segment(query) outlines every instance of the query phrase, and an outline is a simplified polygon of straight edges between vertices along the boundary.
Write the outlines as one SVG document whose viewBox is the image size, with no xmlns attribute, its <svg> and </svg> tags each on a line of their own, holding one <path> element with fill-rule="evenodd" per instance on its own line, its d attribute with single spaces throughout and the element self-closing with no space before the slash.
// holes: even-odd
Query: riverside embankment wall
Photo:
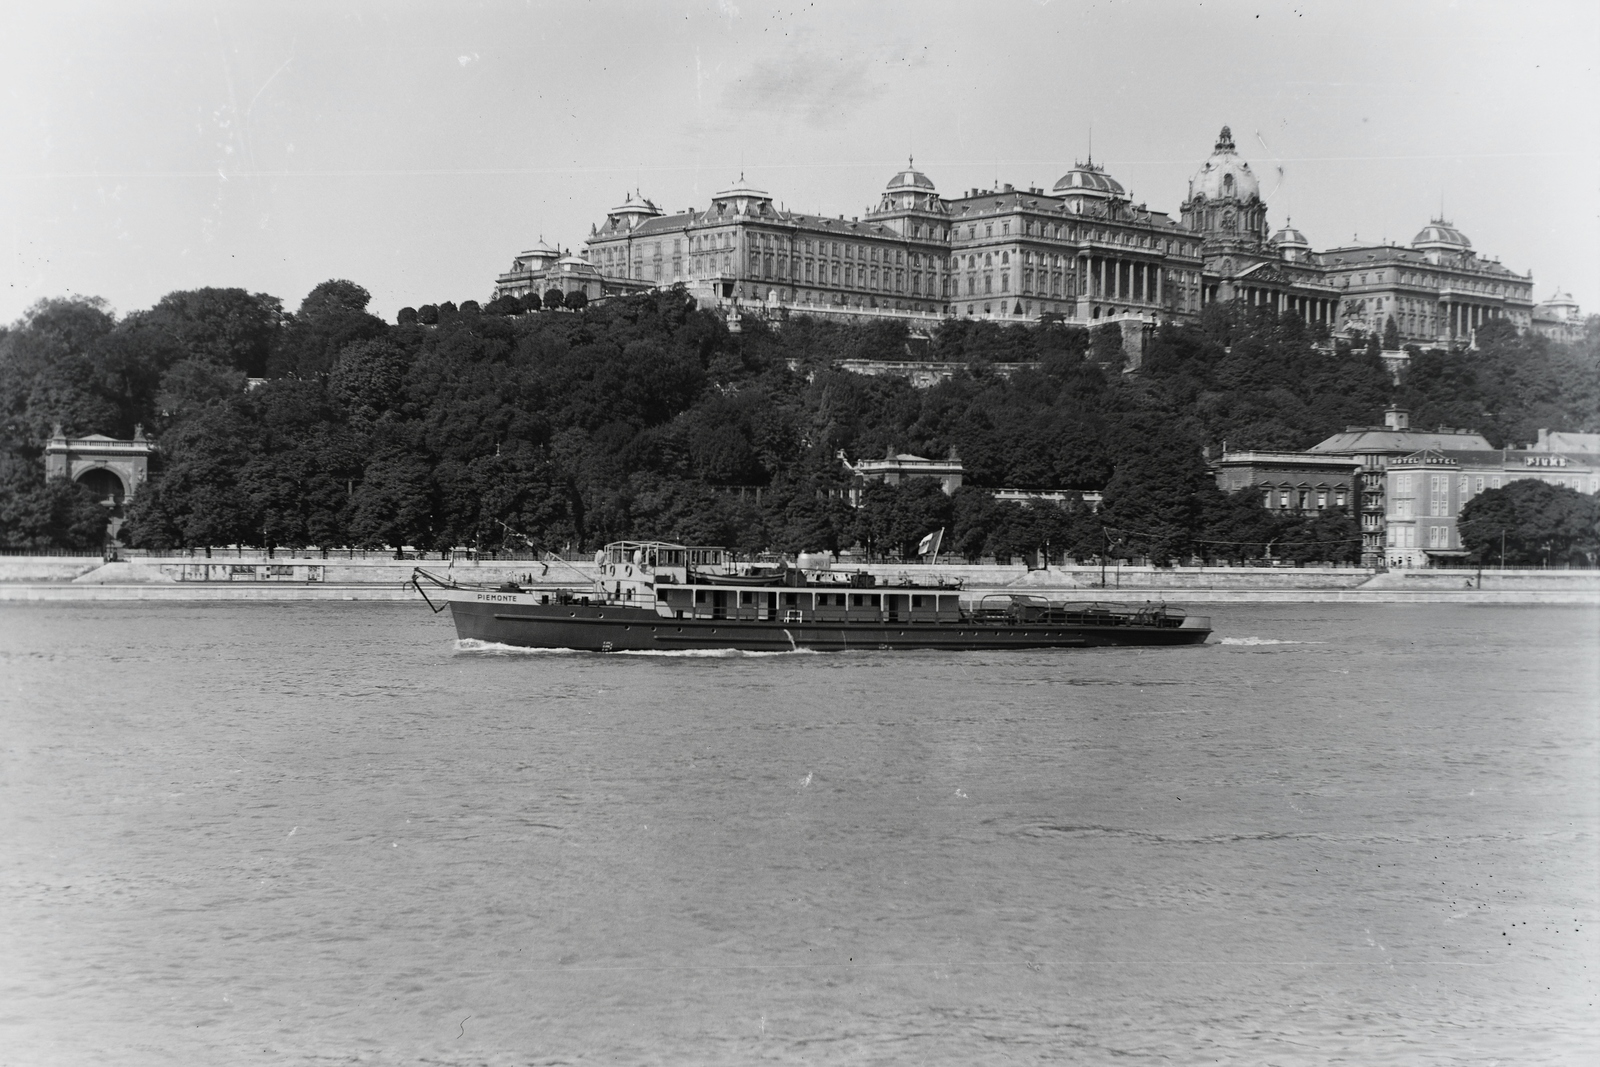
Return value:
<svg viewBox="0 0 1600 1067">
<path fill-rule="evenodd" d="M 1358 568 L 1112 567 L 1095 567 L 1064 567 L 1030 571 L 1019 565 L 846 565 L 840 571 L 867 570 L 886 586 L 905 581 L 959 580 L 969 597 L 996 591 L 1030 592 L 1059 598 L 1114 601 L 1168 600 L 1189 604 L 1244 602 L 1437 602 L 1600 604 L 1600 571 L 1524 570 L 1428 570 L 1377 572 Z M 573 585 L 593 581 L 593 564 L 520 561 L 406 561 L 389 559 L 285 558 L 257 554 L 231 557 L 145 557 L 105 564 L 97 557 L 0 557 L 0 601 L 127 600 L 404 600 L 418 596 L 407 584 L 415 566 L 468 583 L 498 584 L 507 581 Z"/>
</svg>

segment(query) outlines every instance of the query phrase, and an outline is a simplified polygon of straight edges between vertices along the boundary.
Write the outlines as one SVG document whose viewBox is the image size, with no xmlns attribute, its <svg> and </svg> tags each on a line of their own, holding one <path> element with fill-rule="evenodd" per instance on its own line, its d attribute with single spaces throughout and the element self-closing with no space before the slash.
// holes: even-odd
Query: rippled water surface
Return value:
<svg viewBox="0 0 1600 1067">
<path fill-rule="evenodd" d="M 746 656 L 604 656 L 458 648 L 448 621 L 412 604 L 7 605 L 0 624 L 0 1064 L 1087 1063 L 1458 1064 L 1596 1062 L 1600 796 L 1596 659 L 1600 612 L 1578 608 L 1326 605 L 1214 607 L 1215 643 L 1194 649 Z"/>
</svg>

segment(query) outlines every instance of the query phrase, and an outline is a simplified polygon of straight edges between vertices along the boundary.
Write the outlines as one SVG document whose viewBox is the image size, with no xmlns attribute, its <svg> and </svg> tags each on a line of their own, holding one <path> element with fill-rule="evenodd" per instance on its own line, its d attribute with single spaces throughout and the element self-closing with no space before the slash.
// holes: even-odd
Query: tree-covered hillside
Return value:
<svg viewBox="0 0 1600 1067">
<path fill-rule="evenodd" d="M 1200 325 L 1159 330 L 1139 374 L 1123 374 L 1118 339 L 1059 324 L 1025 328 L 952 321 L 924 341 L 895 323 L 849 326 L 798 318 L 775 328 L 749 321 L 737 335 L 679 290 L 535 312 L 511 301 L 432 306 L 391 326 L 367 313 L 367 292 L 347 280 L 322 283 L 290 314 L 276 298 L 232 289 L 179 292 L 117 321 L 93 301 L 47 301 L 0 337 L 0 546 L 80 545 L 104 514 L 72 485 L 45 486 L 39 454 L 52 425 L 126 438 L 139 423 L 161 447 L 152 479 L 129 505 L 124 537 L 141 546 L 521 546 L 586 548 L 619 537 L 655 537 L 779 552 L 863 545 L 878 554 L 908 553 L 929 529 L 948 527 L 947 546 L 968 557 L 1048 549 L 1053 555 L 1254 556 L 1271 540 L 1290 558 L 1352 558 L 1356 533 L 1349 518 L 1286 519 L 1217 491 L 1205 472 L 1204 449 L 1303 448 L 1350 423 L 1372 423 L 1391 402 L 1411 406 L 1414 424 L 1476 425 L 1497 441 L 1530 439 L 1537 427 L 1600 430 L 1600 347 L 1486 332 L 1481 352 L 1417 354 L 1409 379 L 1396 389 L 1374 352 L 1315 344 L 1301 322 L 1242 307 L 1213 307 Z M 955 448 L 972 487 L 947 498 L 928 483 L 869 487 L 861 508 L 847 507 L 841 449 L 852 459 L 900 451 L 940 457 Z M 966 363 L 967 370 L 931 389 L 834 370 L 838 359 L 908 357 Z M 982 488 L 1103 490 L 1099 512 L 996 503 Z"/>
</svg>

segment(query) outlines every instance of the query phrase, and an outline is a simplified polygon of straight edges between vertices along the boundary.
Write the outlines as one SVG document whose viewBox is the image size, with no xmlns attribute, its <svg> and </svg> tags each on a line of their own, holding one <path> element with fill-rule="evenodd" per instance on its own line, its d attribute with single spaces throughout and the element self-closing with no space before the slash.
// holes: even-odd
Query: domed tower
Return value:
<svg viewBox="0 0 1600 1067">
<path fill-rule="evenodd" d="M 1052 193 L 1063 198 L 1067 211 L 1079 214 L 1101 214 L 1129 200 L 1129 195 L 1123 186 L 1101 167 L 1094 164 L 1092 158 L 1078 163 L 1055 183 Z"/>
<path fill-rule="evenodd" d="M 1238 156 L 1230 128 L 1223 126 L 1213 153 L 1190 180 L 1189 195 L 1181 207 L 1183 226 L 1203 236 L 1208 251 L 1262 251 L 1267 237 L 1266 206 L 1260 195 L 1259 183 L 1248 163 Z"/>
<path fill-rule="evenodd" d="M 1290 220 L 1286 219 L 1285 226 L 1271 236 L 1268 243 L 1276 249 L 1283 259 L 1290 262 L 1300 261 L 1309 257 L 1311 247 L 1304 235 L 1290 224 Z"/>
<path fill-rule="evenodd" d="M 1470 240 L 1459 230 L 1441 216 L 1432 219 L 1413 239 L 1412 247 L 1422 252 L 1429 263 L 1438 264 L 1448 259 L 1453 260 L 1460 255 L 1470 255 L 1472 248 Z"/>
<path fill-rule="evenodd" d="M 948 208 L 928 176 L 914 167 L 914 159 L 908 159 L 908 166 L 891 177 L 886 184 L 877 207 L 867 215 L 874 221 L 890 226 L 904 237 L 925 238 L 933 237 L 936 228 L 942 233 L 948 214 Z"/>
</svg>

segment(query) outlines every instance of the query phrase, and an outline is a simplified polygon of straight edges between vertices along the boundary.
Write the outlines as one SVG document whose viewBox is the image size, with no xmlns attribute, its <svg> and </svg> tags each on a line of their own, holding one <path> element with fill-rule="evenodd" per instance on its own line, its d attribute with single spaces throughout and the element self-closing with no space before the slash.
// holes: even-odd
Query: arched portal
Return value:
<svg viewBox="0 0 1600 1067">
<path fill-rule="evenodd" d="M 113 510 L 107 532 L 113 540 L 117 537 L 123 522 L 123 504 L 147 478 L 149 457 L 156 451 L 156 446 L 145 438 L 141 427 L 136 429 L 133 440 L 119 440 L 94 433 L 78 439 L 66 437 L 58 423 L 44 447 L 47 477 L 65 476 L 89 488 Z"/>
<path fill-rule="evenodd" d="M 115 508 L 120 508 L 127 494 L 126 486 L 115 472 L 107 467 L 90 467 L 77 474 L 75 480 L 95 493 L 96 497 L 109 506 Z"/>
</svg>

